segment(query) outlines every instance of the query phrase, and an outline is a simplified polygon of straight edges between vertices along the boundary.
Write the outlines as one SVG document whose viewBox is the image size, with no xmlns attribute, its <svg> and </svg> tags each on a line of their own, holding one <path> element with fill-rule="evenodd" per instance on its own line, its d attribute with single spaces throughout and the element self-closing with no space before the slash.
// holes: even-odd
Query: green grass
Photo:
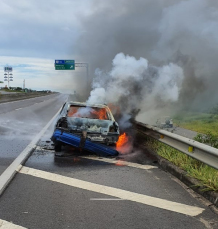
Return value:
<svg viewBox="0 0 218 229">
<path fill-rule="evenodd" d="M 198 186 L 205 187 L 201 190 L 203 191 L 213 191 L 218 192 L 218 170 L 206 165 L 203 163 L 193 158 L 192 158 L 185 154 L 180 152 L 177 150 L 158 141 L 153 139 L 147 138 L 146 145 L 147 146 L 157 153 L 157 154 L 171 162 L 185 171 L 186 171 L 189 176 L 197 179 L 199 182 Z"/>
<path fill-rule="evenodd" d="M 198 186 L 204 187 L 201 191 L 213 191 L 218 192 L 218 170 L 215 169 L 181 152 L 156 140 L 144 136 L 146 140 L 146 146 L 150 148 L 162 157 L 166 159 L 182 169 L 187 172 L 190 177 L 196 178 L 199 182 Z M 218 149 L 218 113 L 214 112 L 210 113 L 190 112 L 181 112 L 180 114 L 173 117 L 174 126 L 182 127 L 200 133 L 195 138 L 195 140 L 212 146 Z M 216 110 L 213 111 L 218 111 L 218 105 Z"/>
<path fill-rule="evenodd" d="M 218 115 L 216 115 L 208 113 L 187 112 L 184 112 L 182 113 L 174 116 L 173 121 L 174 121 L 174 125 L 177 126 L 201 133 L 206 134 L 209 132 L 213 135 L 218 137 Z"/>
</svg>

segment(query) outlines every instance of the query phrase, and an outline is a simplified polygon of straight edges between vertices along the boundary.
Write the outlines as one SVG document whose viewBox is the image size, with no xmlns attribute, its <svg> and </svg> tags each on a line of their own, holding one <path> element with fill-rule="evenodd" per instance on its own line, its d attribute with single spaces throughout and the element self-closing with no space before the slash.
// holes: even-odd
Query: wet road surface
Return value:
<svg viewBox="0 0 218 229">
<path fill-rule="evenodd" d="M 22 100 L 0 104 L 0 168 L 0 175 L 8 166 L 20 153 L 31 141 L 35 135 L 39 132 L 54 115 L 60 108 L 62 104 L 67 100 L 67 95 L 57 94 L 46 96 L 40 97 L 24 100 Z"/>
<path fill-rule="evenodd" d="M 93 154 L 86 152 L 81 153 L 71 147 L 63 147 L 63 157 L 54 157 L 54 147 L 50 139 L 54 129 L 52 124 L 39 142 L 36 149 L 2 195 L 0 197 L 0 227 L 7 228 L 54 229 L 77 228 L 82 229 L 123 228 L 143 228 L 147 229 L 154 228 L 176 228 L 180 229 L 187 228 L 218 228 L 218 215 L 212 211 L 211 204 L 203 199 L 180 182 L 174 177 L 160 169 L 154 159 L 145 152 L 135 149 L 131 155 L 120 155 L 119 159 L 99 157 Z M 8 152 L 1 154 L 1 161 L 14 158 L 28 142 L 37 131 L 45 125 L 58 110 L 66 97 L 60 95 L 47 101 L 27 107 L 24 113 L 17 111 L 8 112 L 4 117 L 0 116 L 6 123 L 1 124 L 1 131 L 4 135 Z M 7 122 L 11 114 L 16 118 L 16 124 Z M 30 124 L 24 128 L 18 128 L 21 121 Z M 31 136 L 26 139 L 22 137 L 27 135 Z M 17 145 L 17 151 L 12 149 Z M 9 136 L 14 137 L 12 142 Z M 10 161 L 5 161 L 5 166 Z M 11 135 L 5 134 L 11 131 Z M 29 115 L 24 116 L 25 112 Z"/>
<path fill-rule="evenodd" d="M 52 143 L 48 141 L 53 130 L 51 126 L 39 143 L 35 151 L 0 198 L 0 219 L 7 223 L 21 226 L 21 228 L 41 229 L 80 228 L 111 228 L 162 228 L 217 228 L 218 225 L 217 216 L 210 208 L 208 202 L 201 201 L 198 195 L 188 189 L 175 178 L 169 174 L 161 170 L 154 161 L 142 152 L 133 153 L 132 157 L 122 156 L 123 160 L 116 160 L 116 158 L 107 158 L 95 156 L 85 152 L 82 154 L 73 148 L 69 147 L 65 147 L 64 157 L 55 157 Z M 125 161 L 125 158 L 139 161 L 139 164 Z"/>
</svg>

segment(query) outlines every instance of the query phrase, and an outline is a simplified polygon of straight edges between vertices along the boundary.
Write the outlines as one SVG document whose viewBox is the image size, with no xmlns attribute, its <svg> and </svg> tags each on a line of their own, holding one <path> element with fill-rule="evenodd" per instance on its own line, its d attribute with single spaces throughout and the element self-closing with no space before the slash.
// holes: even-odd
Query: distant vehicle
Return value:
<svg viewBox="0 0 218 229">
<path fill-rule="evenodd" d="M 163 128 L 172 128 L 173 126 L 173 122 L 172 118 L 169 117 L 171 116 L 162 116 L 161 118 L 161 122 L 160 127 Z"/>
<path fill-rule="evenodd" d="M 160 128 L 173 128 L 173 119 L 169 116 L 162 116 L 161 119 L 158 119 L 155 126 L 159 127 Z"/>
<path fill-rule="evenodd" d="M 60 112 L 58 120 L 55 126 L 55 130 L 59 129 L 79 136 L 84 135 L 84 131 L 85 133 L 86 139 L 93 142 L 100 143 L 108 145 L 114 145 L 118 140 L 120 133 L 118 124 L 115 120 L 108 106 L 100 104 L 94 104 L 92 105 L 84 103 L 76 102 L 66 102 L 63 106 Z M 55 143 L 55 139 L 51 139 L 54 141 Z"/>
</svg>

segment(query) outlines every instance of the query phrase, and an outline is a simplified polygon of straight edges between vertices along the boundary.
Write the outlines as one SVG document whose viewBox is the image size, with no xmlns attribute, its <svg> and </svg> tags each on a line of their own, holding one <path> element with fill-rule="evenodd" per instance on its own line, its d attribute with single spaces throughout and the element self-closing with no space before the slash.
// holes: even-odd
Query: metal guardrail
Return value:
<svg viewBox="0 0 218 229">
<path fill-rule="evenodd" d="M 184 137 L 176 134 L 171 133 L 165 130 L 160 129 L 140 122 L 135 122 L 136 128 L 144 134 L 170 146 L 206 164 L 216 169 L 218 169 L 218 149 L 212 147 Z"/>
</svg>

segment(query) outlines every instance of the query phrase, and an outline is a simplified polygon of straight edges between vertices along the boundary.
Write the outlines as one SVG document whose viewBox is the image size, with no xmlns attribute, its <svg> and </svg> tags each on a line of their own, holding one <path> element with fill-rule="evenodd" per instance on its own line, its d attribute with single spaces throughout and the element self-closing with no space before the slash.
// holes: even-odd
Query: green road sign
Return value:
<svg viewBox="0 0 218 229">
<path fill-rule="evenodd" d="M 55 64 L 55 70 L 75 70 L 75 64 Z"/>
</svg>

